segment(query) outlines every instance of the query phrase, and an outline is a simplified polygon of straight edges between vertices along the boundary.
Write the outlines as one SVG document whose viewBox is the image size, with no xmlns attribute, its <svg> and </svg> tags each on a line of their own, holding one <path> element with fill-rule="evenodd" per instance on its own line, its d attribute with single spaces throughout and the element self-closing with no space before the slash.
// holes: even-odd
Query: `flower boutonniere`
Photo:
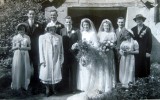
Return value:
<svg viewBox="0 0 160 100">
<path fill-rule="evenodd" d="M 36 27 L 39 27 L 39 24 L 35 24 Z"/>
<path fill-rule="evenodd" d="M 76 33 L 76 31 L 74 30 L 72 30 L 71 33 L 72 34 Z"/>
<path fill-rule="evenodd" d="M 140 38 L 142 38 L 146 33 L 147 28 L 145 30 L 144 29 L 140 35 Z"/>
<path fill-rule="evenodd" d="M 61 24 L 57 24 L 56 26 L 55 24 L 56 28 L 60 28 L 62 25 Z"/>
</svg>

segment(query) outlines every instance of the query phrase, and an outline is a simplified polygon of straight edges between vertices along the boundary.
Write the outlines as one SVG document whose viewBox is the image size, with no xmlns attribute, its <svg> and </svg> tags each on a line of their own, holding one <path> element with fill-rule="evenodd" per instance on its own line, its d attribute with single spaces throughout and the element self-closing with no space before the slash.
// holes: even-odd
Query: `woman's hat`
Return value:
<svg viewBox="0 0 160 100">
<path fill-rule="evenodd" d="M 54 22 L 51 22 L 47 24 L 45 30 L 48 31 L 48 29 L 52 28 L 56 28 L 58 27 L 54 24 L 52 23 Z"/>
<path fill-rule="evenodd" d="M 16 30 L 18 30 L 22 27 L 26 28 L 25 29 L 25 33 L 27 30 L 27 24 L 25 23 L 20 23 L 16 26 Z"/>
<path fill-rule="evenodd" d="M 135 18 L 132 20 L 136 21 L 137 18 L 141 18 L 143 21 L 143 23 L 146 19 L 146 17 L 145 17 L 141 14 L 137 14 Z"/>
</svg>

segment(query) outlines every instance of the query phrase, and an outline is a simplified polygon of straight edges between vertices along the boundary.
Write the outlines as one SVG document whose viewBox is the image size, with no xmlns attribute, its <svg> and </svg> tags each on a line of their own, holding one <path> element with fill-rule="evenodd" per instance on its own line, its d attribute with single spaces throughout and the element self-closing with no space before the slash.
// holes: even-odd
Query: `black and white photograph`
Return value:
<svg viewBox="0 0 160 100">
<path fill-rule="evenodd" d="M 26 100 L 143 100 L 160 99 L 160 17 L 160 0 L 0 0 L 0 100 L 15 100 L 19 99 Z"/>
</svg>

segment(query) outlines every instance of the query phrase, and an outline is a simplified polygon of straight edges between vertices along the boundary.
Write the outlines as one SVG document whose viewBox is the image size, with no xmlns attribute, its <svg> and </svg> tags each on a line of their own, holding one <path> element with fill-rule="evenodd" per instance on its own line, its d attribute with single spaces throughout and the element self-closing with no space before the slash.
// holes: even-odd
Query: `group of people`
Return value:
<svg viewBox="0 0 160 100">
<path fill-rule="evenodd" d="M 16 28 L 17 34 L 13 37 L 12 44 L 12 49 L 14 53 L 12 67 L 12 79 L 11 88 L 17 90 L 22 88 L 27 90 L 29 85 L 34 89 L 39 81 L 45 85 L 46 89 L 46 95 L 48 96 L 52 93 L 56 93 L 56 90 L 59 90 L 75 92 L 77 90 L 86 92 L 92 90 L 96 90 L 104 92 L 112 91 L 110 90 L 115 87 L 116 83 L 122 83 L 122 87 L 123 86 L 127 88 L 129 82 L 135 82 L 136 78 L 140 78 L 149 76 L 150 68 L 150 57 L 152 45 L 152 34 L 150 28 L 143 24 L 146 18 L 142 15 L 138 14 L 133 20 L 138 24 L 130 30 L 125 28 L 125 19 L 122 17 L 117 18 L 117 22 L 118 28 L 115 30 L 112 23 L 109 19 L 104 19 L 101 24 L 97 33 L 93 22 L 88 18 L 82 18 L 80 25 L 80 29 L 75 28 L 72 24 L 72 20 L 70 16 L 65 17 L 65 25 L 64 25 L 57 21 L 58 13 L 56 10 L 50 10 L 50 21 L 43 23 L 36 22 L 35 18 L 35 14 L 34 10 L 29 10 L 27 16 L 28 14 L 28 19 L 26 22 L 18 24 Z M 76 56 L 80 50 L 76 49 L 79 45 L 79 41 L 84 41 L 90 45 L 94 52 L 93 55 L 100 59 L 96 61 L 94 60 L 86 61 L 89 63 L 83 66 L 83 60 L 87 60 L 87 55 L 84 55 L 77 61 Z M 100 54 L 99 49 L 101 44 L 110 43 L 110 47 Z"/>
</svg>

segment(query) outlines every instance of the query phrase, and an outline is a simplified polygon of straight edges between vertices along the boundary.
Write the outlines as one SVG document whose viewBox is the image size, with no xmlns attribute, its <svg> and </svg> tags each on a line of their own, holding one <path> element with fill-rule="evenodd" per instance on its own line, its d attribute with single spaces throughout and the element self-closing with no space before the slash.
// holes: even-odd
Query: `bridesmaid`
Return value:
<svg viewBox="0 0 160 100">
<path fill-rule="evenodd" d="M 20 90 L 18 89 L 23 89 L 27 90 L 28 88 L 29 82 L 30 84 L 31 70 L 30 61 L 28 51 L 31 49 L 30 42 L 31 44 L 30 39 L 28 35 L 26 35 L 26 28 L 27 28 L 26 24 L 22 23 L 21 23 L 17 25 L 16 29 L 18 33 L 18 34 L 13 37 L 12 44 L 12 48 L 14 55 L 13 54 L 12 70 L 12 79 L 11 88 L 13 89 Z"/>
<path fill-rule="evenodd" d="M 119 78 L 119 79 L 122 84 L 122 86 L 126 87 L 126 88 L 128 87 L 128 83 L 130 82 L 134 82 L 135 80 L 135 59 L 134 54 L 138 54 L 139 52 L 139 46 L 137 41 L 135 40 L 133 40 L 133 32 L 129 30 L 127 30 L 124 32 L 124 36 L 125 40 L 121 43 L 120 47 L 120 51 L 119 51 L 121 55 L 120 63 Z"/>
</svg>

